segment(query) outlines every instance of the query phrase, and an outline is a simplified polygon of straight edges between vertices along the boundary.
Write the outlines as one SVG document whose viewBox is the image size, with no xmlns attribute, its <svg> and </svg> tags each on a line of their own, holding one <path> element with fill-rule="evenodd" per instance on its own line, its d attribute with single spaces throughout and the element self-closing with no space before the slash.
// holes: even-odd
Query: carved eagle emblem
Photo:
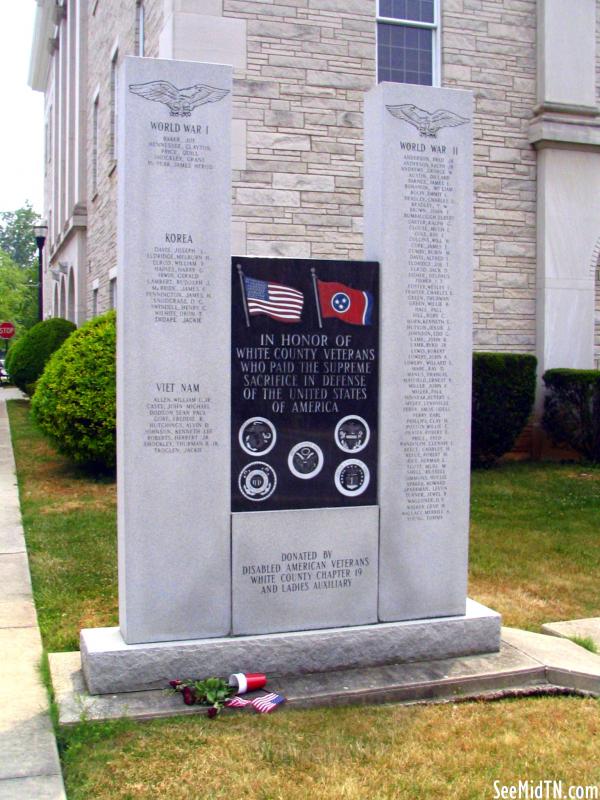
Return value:
<svg viewBox="0 0 600 800">
<path fill-rule="evenodd" d="M 199 84 L 181 89 L 177 88 L 168 81 L 162 80 L 139 84 L 131 84 L 129 88 L 131 92 L 151 101 L 159 102 L 168 106 L 171 116 L 189 117 L 194 109 L 198 106 L 219 101 L 229 94 L 229 90 L 220 89 L 203 84 Z"/>
<path fill-rule="evenodd" d="M 439 109 L 431 113 L 418 107 L 413 104 L 392 105 L 386 105 L 388 110 L 393 116 L 414 126 L 419 132 L 420 136 L 436 137 L 439 130 L 445 127 L 454 127 L 464 125 L 470 121 L 466 118 L 462 117 L 453 112 L 443 109 Z"/>
</svg>

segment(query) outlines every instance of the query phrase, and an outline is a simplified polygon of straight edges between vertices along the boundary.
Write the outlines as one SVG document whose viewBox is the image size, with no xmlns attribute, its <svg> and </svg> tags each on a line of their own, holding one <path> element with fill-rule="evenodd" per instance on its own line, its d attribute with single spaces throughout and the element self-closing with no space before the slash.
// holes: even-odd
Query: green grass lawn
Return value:
<svg viewBox="0 0 600 800">
<path fill-rule="evenodd" d="M 145 724 L 104 727 L 87 726 L 72 733 L 64 761 L 69 800 L 197 800 L 206 798 L 278 800 L 389 800 L 423 798 L 434 800 L 480 800 L 494 797 L 494 780 L 505 784 L 552 779 L 582 785 L 600 785 L 600 702 L 575 698 L 540 698 L 528 700 L 424 706 L 386 706 L 278 712 L 266 717 L 241 713 L 210 721 L 203 717 L 163 720 Z"/>
<path fill-rule="evenodd" d="M 58 454 L 31 421 L 28 401 L 9 401 L 8 406 L 13 444 L 16 459 L 22 512 L 39 623 L 45 648 L 49 652 L 79 650 L 79 631 L 81 627 L 117 625 L 116 487 L 113 479 L 92 477 Z"/>
<path fill-rule="evenodd" d="M 102 800 L 228 798 L 367 800 L 374 798 L 493 798 L 495 779 L 507 784 L 560 778 L 567 784 L 600 784 L 600 702 L 575 698 L 543 698 L 528 700 L 412 707 L 388 706 L 277 712 L 268 718 L 243 712 L 211 721 L 201 718 L 178 718 L 147 723 L 82 724 L 58 733 L 69 800 Z M 502 612 L 505 624 L 537 630 L 544 621 L 600 615 L 600 537 L 599 532 L 600 470 L 581 465 L 509 464 L 473 474 L 470 596 Z M 45 646 L 48 651 L 76 649 L 80 627 L 117 624 L 115 486 L 110 480 L 90 477 L 59 456 L 29 421 L 27 401 L 14 401 L 9 408 L 35 596 Z"/>
<path fill-rule="evenodd" d="M 475 471 L 472 475 L 470 565 L 469 595 L 502 613 L 505 625 L 536 630 L 545 622 L 600 615 L 600 469 L 577 464 L 513 463 L 485 471 Z"/>
</svg>

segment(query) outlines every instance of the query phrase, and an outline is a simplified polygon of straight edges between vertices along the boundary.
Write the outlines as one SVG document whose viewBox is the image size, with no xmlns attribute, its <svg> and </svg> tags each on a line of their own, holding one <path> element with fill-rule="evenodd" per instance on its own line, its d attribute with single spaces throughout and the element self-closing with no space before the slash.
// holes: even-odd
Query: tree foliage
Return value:
<svg viewBox="0 0 600 800">
<path fill-rule="evenodd" d="M 15 340 L 26 330 L 33 326 L 37 321 L 37 268 L 24 268 L 19 266 L 5 253 L 0 250 L 0 322 L 8 321 L 14 323 L 16 330 Z"/>
<path fill-rule="evenodd" d="M 33 209 L 30 203 L 26 202 L 24 206 L 14 211 L 6 211 L 0 212 L 0 249 L 9 256 L 16 265 L 23 268 L 30 268 L 36 265 L 37 247 L 32 227 L 39 221 L 39 216 Z"/>
</svg>

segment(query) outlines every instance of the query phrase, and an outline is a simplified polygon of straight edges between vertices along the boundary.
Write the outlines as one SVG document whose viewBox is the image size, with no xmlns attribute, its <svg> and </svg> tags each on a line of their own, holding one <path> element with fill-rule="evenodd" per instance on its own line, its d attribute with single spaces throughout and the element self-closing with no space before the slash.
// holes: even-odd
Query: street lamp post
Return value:
<svg viewBox="0 0 600 800">
<path fill-rule="evenodd" d="M 41 322 L 43 319 L 43 251 L 46 239 L 48 228 L 47 224 L 43 220 L 38 224 L 33 226 L 34 235 L 35 237 L 38 250 L 38 318 Z"/>
</svg>

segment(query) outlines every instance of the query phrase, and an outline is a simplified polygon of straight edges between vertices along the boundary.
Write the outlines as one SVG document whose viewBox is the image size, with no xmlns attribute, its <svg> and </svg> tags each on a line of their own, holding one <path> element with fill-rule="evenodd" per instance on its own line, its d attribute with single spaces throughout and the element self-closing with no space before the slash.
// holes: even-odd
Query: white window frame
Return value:
<svg viewBox="0 0 600 800">
<path fill-rule="evenodd" d="M 99 279 L 95 279 L 92 283 L 92 317 L 96 317 L 99 312 L 98 306 L 99 306 L 98 299 L 99 301 Z"/>
<path fill-rule="evenodd" d="M 116 309 L 117 301 L 117 293 L 118 289 L 117 284 L 117 269 L 118 268 L 114 267 L 109 270 L 109 309 Z"/>
<path fill-rule="evenodd" d="M 137 0 L 136 5 L 136 54 L 140 57 L 145 57 L 145 7 L 144 0 Z"/>
<path fill-rule="evenodd" d="M 377 76 L 379 71 L 378 56 L 378 41 L 379 23 L 391 24 L 430 30 L 432 31 L 432 86 L 437 87 L 441 87 L 441 0 L 434 0 L 434 22 L 432 23 L 381 16 L 379 12 L 380 0 L 377 0 L 376 33 L 375 51 L 376 71 Z"/>
<path fill-rule="evenodd" d="M 118 70 L 119 48 L 117 41 L 113 46 L 110 58 L 110 103 L 111 125 L 111 157 L 113 164 L 117 162 L 118 135 L 117 133 L 118 125 Z"/>
<path fill-rule="evenodd" d="M 52 134 L 53 114 L 53 108 L 50 104 L 45 120 L 45 140 L 44 144 L 45 150 L 44 156 L 45 168 L 45 175 L 48 171 L 48 166 L 51 162 L 52 158 L 52 146 L 53 138 Z"/>
<path fill-rule="evenodd" d="M 99 132 L 99 115 L 100 111 L 99 100 L 99 87 L 95 92 L 92 99 L 92 166 L 91 185 L 92 199 L 98 194 L 100 153 Z"/>
</svg>

